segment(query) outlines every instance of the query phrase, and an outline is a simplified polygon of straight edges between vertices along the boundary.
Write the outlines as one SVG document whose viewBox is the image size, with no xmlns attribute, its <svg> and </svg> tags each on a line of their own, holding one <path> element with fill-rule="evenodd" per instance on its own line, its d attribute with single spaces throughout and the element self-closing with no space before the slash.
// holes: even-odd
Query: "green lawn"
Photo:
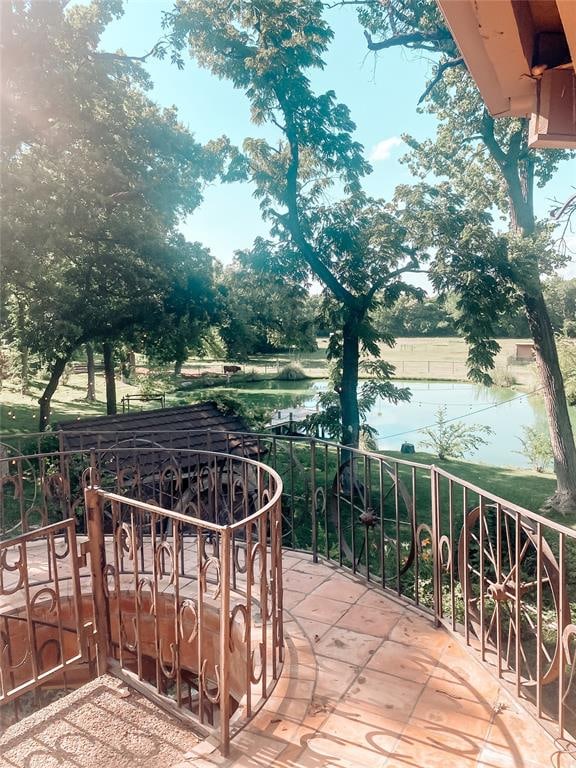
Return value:
<svg viewBox="0 0 576 768">
<path fill-rule="evenodd" d="M 413 460 L 418 463 L 433 464 L 456 476 L 493 494 L 536 513 L 545 501 L 551 496 L 555 488 L 555 479 L 553 474 L 536 472 L 531 470 L 517 469 L 480 464 L 467 460 L 440 460 L 431 454 L 423 452 L 407 456 L 397 451 L 386 451 L 386 455 L 395 458 Z"/>
<path fill-rule="evenodd" d="M 527 471 L 488 466 L 467 461 L 455 461 L 439 462 L 430 454 L 421 453 L 414 456 L 414 460 L 426 463 L 436 463 L 455 475 L 529 509 L 536 511 L 554 490 L 554 477 Z M 395 348 L 385 350 L 385 357 L 400 367 L 411 367 L 410 376 L 426 375 L 429 368 L 443 366 L 447 369 L 464 365 L 467 345 L 459 338 L 411 338 L 398 340 Z M 62 420 L 78 419 L 105 413 L 105 397 L 103 375 L 97 375 L 96 402 L 88 404 L 85 399 L 86 374 L 72 374 L 58 388 L 53 399 L 52 424 Z M 44 380 L 32 381 L 30 393 L 24 396 L 16 389 L 5 385 L 1 392 L 0 425 L 4 440 L 12 434 L 36 432 L 38 416 L 38 399 L 42 392 Z M 259 375 L 273 376 L 275 369 L 290 360 L 298 359 L 309 375 L 326 376 L 326 339 L 319 339 L 319 349 L 312 353 L 290 354 L 253 358 L 244 365 L 244 373 L 254 370 Z M 175 382 L 169 379 L 158 385 L 159 391 L 165 391 L 167 406 L 198 399 L 199 389 L 189 395 L 175 391 Z M 185 372 L 210 371 L 221 374 L 223 361 L 191 360 L 185 366 Z M 135 385 L 117 382 L 118 402 L 126 394 L 140 394 L 142 385 L 142 380 Z M 503 348 L 499 358 L 503 365 L 514 352 L 516 340 L 501 340 Z M 530 373 L 534 367 L 530 366 L 516 366 Z M 400 453 L 388 452 L 393 457 Z M 229 383 L 234 384 L 234 376 Z"/>
</svg>

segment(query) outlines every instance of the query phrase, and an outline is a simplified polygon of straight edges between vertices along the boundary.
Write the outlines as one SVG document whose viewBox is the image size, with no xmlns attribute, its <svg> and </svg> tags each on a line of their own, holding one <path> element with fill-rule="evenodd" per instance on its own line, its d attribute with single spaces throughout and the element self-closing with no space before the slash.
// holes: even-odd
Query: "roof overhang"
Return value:
<svg viewBox="0 0 576 768">
<path fill-rule="evenodd" d="M 532 146 L 563 147 L 576 147 L 576 0 L 437 0 L 453 36 L 491 114 L 496 117 L 531 116 L 530 142 Z"/>
</svg>

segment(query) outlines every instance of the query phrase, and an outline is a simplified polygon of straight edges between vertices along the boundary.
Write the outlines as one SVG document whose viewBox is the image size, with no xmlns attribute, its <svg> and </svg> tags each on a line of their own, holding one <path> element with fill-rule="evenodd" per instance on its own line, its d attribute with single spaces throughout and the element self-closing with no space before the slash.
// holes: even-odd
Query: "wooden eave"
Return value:
<svg viewBox="0 0 576 768">
<path fill-rule="evenodd" d="M 538 78 L 533 74 L 537 36 L 542 33 L 564 33 L 572 56 L 572 67 L 576 61 L 576 0 L 437 0 L 451 32 L 492 116 L 527 116 L 536 110 Z"/>
</svg>

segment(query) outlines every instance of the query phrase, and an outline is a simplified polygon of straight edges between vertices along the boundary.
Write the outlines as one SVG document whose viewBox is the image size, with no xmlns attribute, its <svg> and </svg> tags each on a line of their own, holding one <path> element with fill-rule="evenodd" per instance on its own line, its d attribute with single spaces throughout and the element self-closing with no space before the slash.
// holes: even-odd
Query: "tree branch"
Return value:
<svg viewBox="0 0 576 768">
<path fill-rule="evenodd" d="M 576 193 L 566 200 L 564 204 L 561 207 L 553 209 L 549 212 L 551 217 L 556 220 L 560 220 L 566 212 L 570 211 L 570 216 L 576 209 Z"/>
<path fill-rule="evenodd" d="M 336 0 L 336 2 L 330 3 L 323 3 L 324 8 L 328 10 L 338 7 L 351 5 L 356 6 L 364 5 L 371 6 L 379 6 L 382 4 L 381 0 Z"/>
<path fill-rule="evenodd" d="M 482 115 L 482 138 L 494 160 L 503 171 L 505 167 L 508 159 L 506 154 L 502 149 L 495 138 L 494 129 L 494 120 L 485 108 Z"/>
<path fill-rule="evenodd" d="M 356 301 L 356 297 L 342 285 L 338 279 L 326 265 L 305 237 L 301 229 L 298 207 L 299 140 L 297 130 L 293 120 L 293 116 L 288 101 L 277 85 L 274 92 L 284 116 L 285 124 L 284 132 L 290 149 L 290 160 L 286 173 L 286 184 L 285 203 L 289 213 L 283 219 L 283 223 L 287 228 L 295 244 L 310 267 L 316 275 L 334 295 L 337 299 L 348 306 Z"/>
<path fill-rule="evenodd" d="M 377 51 L 398 46 L 404 46 L 421 47 L 427 50 L 431 50 L 436 51 L 440 50 L 441 43 L 451 41 L 452 38 L 448 30 L 439 29 L 432 33 L 415 32 L 396 35 L 382 41 L 374 42 L 369 32 L 364 29 L 364 35 L 367 41 L 368 49 L 373 51 Z"/>
<path fill-rule="evenodd" d="M 428 85 L 418 101 L 419 105 L 427 97 L 442 78 L 445 71 L 456 66 L 465 65 L 463 58 L 461 56 L 455 59 L 450 59 L 438 65 L 437 70 L 435 75 Z"/>
<path fill-rule="evenodd" d="M 141 56 L 133 56 L 121 53 L 115 53 L 102 51 L 95 52 L 94 56 L 105 59 L 120 60 L 124 60 L 143 63 L 150 57 L 155 55 L 164 50 L 168 42 L 167 38 L 163 38 L 157 42 L 149 52 Z"/>
</svg>

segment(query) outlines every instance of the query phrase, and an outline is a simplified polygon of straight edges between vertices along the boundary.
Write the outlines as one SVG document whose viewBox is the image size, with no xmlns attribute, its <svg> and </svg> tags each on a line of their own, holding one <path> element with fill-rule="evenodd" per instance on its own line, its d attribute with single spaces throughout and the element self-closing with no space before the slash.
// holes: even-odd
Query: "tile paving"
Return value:
<svg viewBox="0 0 576 768">
<path fill-rule="evenodd" d="M 459 642 L 443 629 L 436 629 L 426 616 L 381 593 L 326 563 L 313 564 L 307 555 L 284 552 L 286 658 L 281 677 L 271 697 L 250 723 L 232 741 L 230 758 L 223 758 L 211 740 L 202 741 L 182 758 L 162 763 L 167 768 L 209 768 L 213 766 L 248 768 L 494 768 L 576 768 L 576 762 L 568 754 L 559 754 L 551 737 L 533 720 Z M 63 765 L 55 754 L 49 765 Z M 84 768 L 81 758 L 73 766 Z M 131 766 L 141 766 L 136 758 Z"/>
<path fill-rule="evenodd" d="M 212 766 L 247 768 L 500 768 L 576 768 L 576 762 L 566 754 L 559 754 L 551 737 L 499 684 L 458 641 L 443 629 L 436 629 L 424 615 L 372 589 L 327 564 L 312 565 L 307 557 L 294 553 L 284 553 L 285 583 L 290 585 L 286 611 L 287 654 L 282 675 L 271 699 L 232 743 L 230 758 L 224 758 L 215 750 L 192 761 L 177 764 L 176 768 L 208 768 Z M 312 589 L 301 591 L 297 587 L 308 583 Z"/>
</svg>

